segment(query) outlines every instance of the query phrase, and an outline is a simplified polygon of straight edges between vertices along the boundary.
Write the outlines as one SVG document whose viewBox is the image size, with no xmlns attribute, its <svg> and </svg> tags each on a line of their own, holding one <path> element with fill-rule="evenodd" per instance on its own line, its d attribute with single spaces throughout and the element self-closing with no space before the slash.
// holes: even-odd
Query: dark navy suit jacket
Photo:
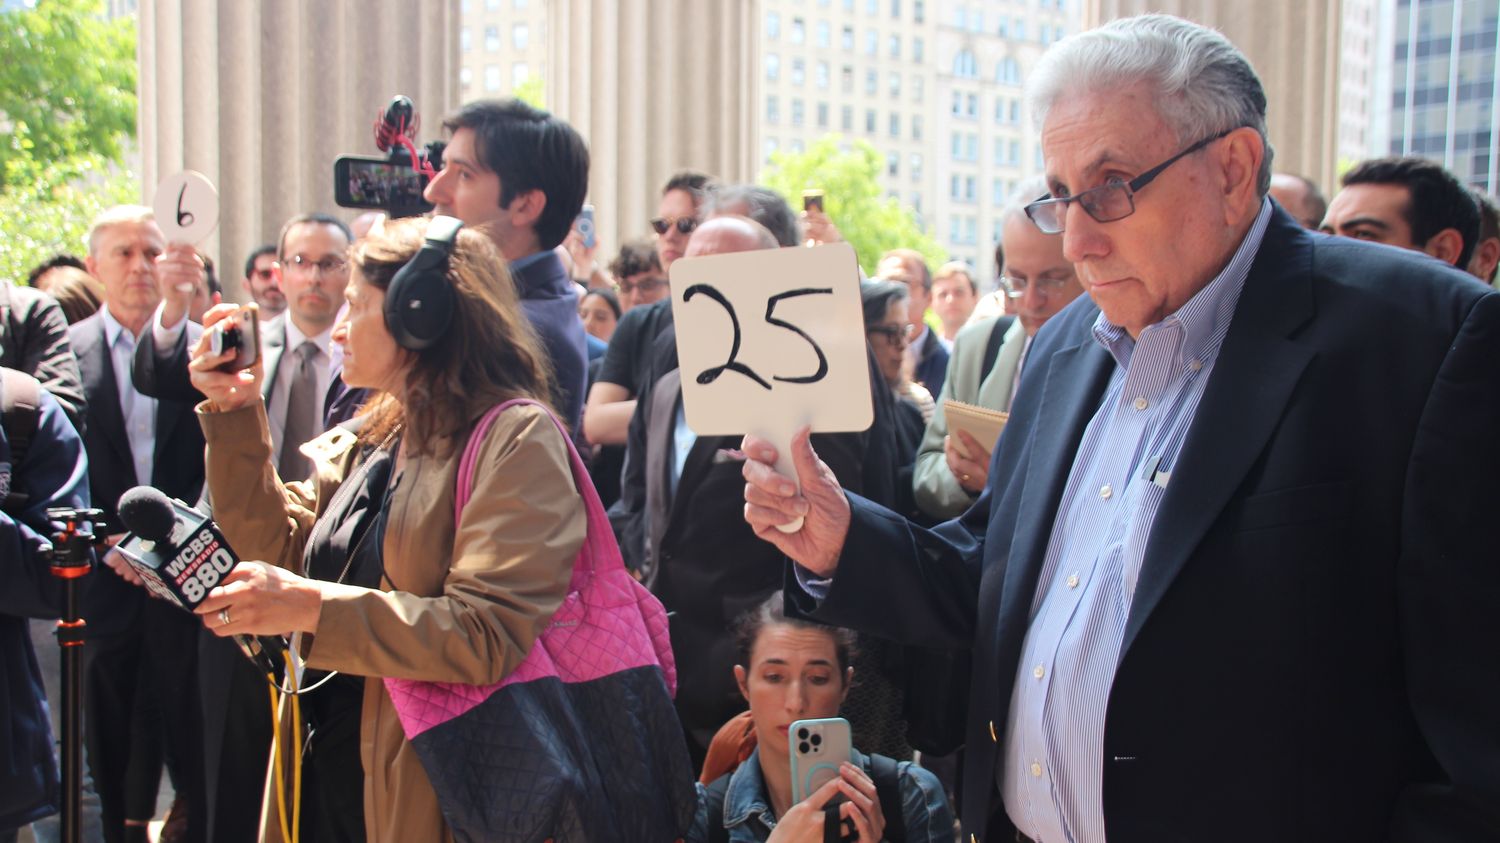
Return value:
<svg viewBox="0 0 1500 843">
<path fill-rule="evenodd" d="M 1104 735 L 1103 810 L 1111 841 L 1475 841 L 1500 839 L 1500 610 L 1500 519 L 1495 518 L 1493 486 L 1500 473 L 1500 295 L 1421 254 L 1307 233 L 1278 208 L 1256 258 L 1151 532 L 1109 697 Z M 1116 364 L 1090 333 L 1099 310 L 1084 296 L 1042 328 L 991 467 L 990 488 L 962 518 L 926 531 L 853 495 L 853 521 L 830 592 L 820 605 L 789 587 L 792 606 L 826 620 L 917 644 L 972 648 L 963 802 L 963 839 L 1010 840 L 1011 829 L 998 800 L 996 765 L 1020 655 L 1050 533 L 1078 445 Z"/>
</svg>

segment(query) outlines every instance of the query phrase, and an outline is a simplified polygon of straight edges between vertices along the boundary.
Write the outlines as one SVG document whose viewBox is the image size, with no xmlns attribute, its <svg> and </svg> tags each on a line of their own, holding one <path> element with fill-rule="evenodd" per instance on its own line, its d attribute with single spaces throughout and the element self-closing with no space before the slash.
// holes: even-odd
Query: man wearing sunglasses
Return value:
<svg viewBox="0 0 1500 843">
<path fill-rule="evenodd" d="M 628 311 L 618 324 L 589 395 L 583 430 L 589 442 L 596 445 L 620 445 L 626 442 L 630 422 L 653 360 L 651 349 L 658 336 L 672 321 L 671 306 L 664 293 L 662 300 Z M 700 222 L 702 206 L 713 188 L 713 181 L 705 174 L 683 170 L 672 176 L 663 188 L 657 215 L 650 222 L 656 236 L 656 249 L 662 275 L 666 276 L 672 264 L 684 254 L 689 238 Z"/>
<path fill-rule="evenodd" d="M 801 492 L 775 473 L 768 444 L 746 438 L 746 520 L 797 563 L 789 603 L 818 619 L 922 645 L 968 649 L 972 657 L 962 809 L 963 838 L 991 841 L 1475 841 L 1500 839 L 1500 718 L 1496 718 L 1500 524 L 1483 509 L 1500 468 L 1500 295 L 1423 256 L 1310 233 L 1266 198 L 1270 167 L 1263 88 L 1245 57 L 1218 33 L 1172 16 L 1124 18 L 1053 44 L 1028 79 L 1029 98 L 1039 121 L 1049 192 L 1027 208 L 1038 229 L 1058 236 L 1086 291 L 1038 332 L 981 498 L 960 518 L 927 531 L 837 488 L 803 437 L 792 444 Z M 787 535 L 776 528 L 801 515 L 805 526 Z"/>
<path fill-rule="evenodd" d="M 262 322 L 272 319 L 286 310 L 287 302 L 274 269 L 276 261 L 277 249 L 275 244 L 267 243 L 253 251 L 246 259 L 244 276 L 245 288 L 257 304 L 259 311 L 258 315 Z"/>
</svg>

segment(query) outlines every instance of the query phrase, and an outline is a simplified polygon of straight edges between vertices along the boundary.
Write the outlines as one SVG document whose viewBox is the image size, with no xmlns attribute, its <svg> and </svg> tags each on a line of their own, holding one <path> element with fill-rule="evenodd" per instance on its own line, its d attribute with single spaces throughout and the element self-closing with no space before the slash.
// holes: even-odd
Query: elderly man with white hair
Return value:
<svg viewBox="0 0 1500 843">
<path fill-rule="evenodd" d="M 1475 841 L 1500 839 L 1500 664 L 1494 653 L 1500 634 L 1500 524 L 1484 509 L 1500 467 L 1500 295 L 1431 260 L 1399 250 L 1310 234 L 1266 198 L 1270 174 L 1263 88 L 1244 56 L 1217 32 L 1174 18 L 1156 15 L 1118 20 L 1052 45 L 1028 82 L 1039 123 L 1049 192 L 1026 210 L 1039 229 L 1059 236 L 1086 292 L 1039 331 L 981 497 L 961 518 L 927 531 L 838 488 L 803 436 L 792 445 L 801 491 L 775 473 L 768 443 L 746 439 L 746 520 L 796 562 L 791 607 L 825 621 L 931 646 L 972 651 L 961 815 L 965 840 L 1100 843 L 1104 841 Z M 776 529 L 800 515 L 806 524 L 793 534 Z"/>
</svg>

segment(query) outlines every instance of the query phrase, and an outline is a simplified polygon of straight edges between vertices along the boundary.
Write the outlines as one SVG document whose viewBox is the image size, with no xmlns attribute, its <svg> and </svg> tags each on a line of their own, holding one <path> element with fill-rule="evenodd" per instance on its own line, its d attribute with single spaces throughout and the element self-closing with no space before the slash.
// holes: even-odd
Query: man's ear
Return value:
<svg viewBox="0 0 1500 843">
<path fill-rule="evenodd" d="M 1446 263 L 1456 266 L 1463 249 L 1463 241 L 1462 236 L 1458 230 L 1453 228 L 1447 228 L 1432 236 L 1422 247 L 1422 251 Z"/>
<path fill-rule="evenodd" d="M 537 220 L 545 209 L 547 198 L 546 194 L 539 188 L 515 195 L 506 210 L 511 216 L 511 223 L 514 227 L 523 228 L 534 228 Z"/>
<path fill-rule="evenodd" d="M 1226 209 L 1233 218 L 1237 218 L 1244 213 L 1247 205 L 1260 202 L 1258 179 L 1265 152 L 1264 143 L 1258 132 L 1248 127 L 1242 127 L 1231 132 L 1222 139 L 1218 159 L 1220 165 L 1221 183 L 1226 203 Z"/>
</svg>

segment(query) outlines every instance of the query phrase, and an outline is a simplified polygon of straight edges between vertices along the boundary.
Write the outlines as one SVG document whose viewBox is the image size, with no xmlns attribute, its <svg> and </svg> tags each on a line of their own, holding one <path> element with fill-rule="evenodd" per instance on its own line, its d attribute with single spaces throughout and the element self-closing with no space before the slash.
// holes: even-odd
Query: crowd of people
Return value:
<svg viewBox="0 0 1500 843">
<path fill-rule="evenodd" d="M 876 270 L 859 281 L 874 424 L 865 432 L 800 435 L 792 445 L 799 485 L 777 475 L 767 442 L 693 433 L 683 411 L 669 273 L 680 258 L 836 243 L 843 234 L 819 206 L 797 213 L 777 192 L 684 169 L 662 185 L 651 227 L 609 253 L 576 225 L 590 179 L 586 141 L 563 120 L 514 100 L 470 102 L 447 119 L 444 164 L 424 197 L 463 229 L 444 239 L 436 222 L 298 214 L 243 261 L 243 289 L 255 302 L 260 356 L 250 368 L 229 372 L 211 337 L 234 314 L 208 258 L 165 239 L 147 207 L 115 206 L 93 221 L 83 258 L 60 254 L 0 293 L 0 462 L 9 466 L 1 526 L 13 562 L 0 585 L 0 642 L 10 742 L 0 742 L 0 843 L 32 823 L 39 840 L 57 840 L 57 676 L 45 663 L 63 591 L 46 570 L 52 505 L 103 509 L 101 563 L 84 584 L 85 840 L 145 841 L 165 770 L 175 797 L 161 840 L 453 840 L 446 803 L 413 750 L 383 679 L 486 686 L 507 681 L 568 597 L 575 558 L 605 540 L 666 611 L 680 740 L 651 749 L 701 776 L 696 788 L 661 764 L 662 787 L 696 804 L 663 839 L 705 841 L 947 839 L 1006 841 L 1488 839 L 1500 838 L 1500 782 L 1494 776 L 1496 533 L 1480 485 L 1500 470 L 1500 295 L 1500 214 L 1495 201 L 1423 158 L 1376 158 L 1349 169 L 1330 202 L 1310 179 L 1273 171 L 1261 85 L 1243 55 L 1212 30 L 1154 14 L 1120 20 L 1053 45 L 1029 82 L 1048 174 L 1023 183 L 1002 210 L 994 280 L 906 247 L 860 257 Z M 192 614 L 150 597 L 116 551 L 120 494 L 146 484 L 210 512 L 244 562 Z M 290 635 L 307 740 L 295 778 L 267 762 L 286 715 L 266 706 L 266 677 L 233 639 Z M 786 732 L 794 720 L 847 718 L 855 751 L 823 787 L 795 802 Z M 408 269 L 436 253 L 432 281 L 447 291 L 440 329 L 411 327 Z M 606 536 L 590 532 L 584 485 L 609 509 Z M 455 477 L 475 453 L 473 495 L 455 514 Z M 997 439 L 977 436 L 959 417 L 979 410 L 1004 427 Z M 476 422 L 499 404 L 507 409 L 471 444 Z M 958 704 L 953 742 L 932 736 Z M 277 816 L 297 780 L 301 814 Z M 585 455 L 589 477 L 570 473 L 572 450 Z"/>
</svg>

